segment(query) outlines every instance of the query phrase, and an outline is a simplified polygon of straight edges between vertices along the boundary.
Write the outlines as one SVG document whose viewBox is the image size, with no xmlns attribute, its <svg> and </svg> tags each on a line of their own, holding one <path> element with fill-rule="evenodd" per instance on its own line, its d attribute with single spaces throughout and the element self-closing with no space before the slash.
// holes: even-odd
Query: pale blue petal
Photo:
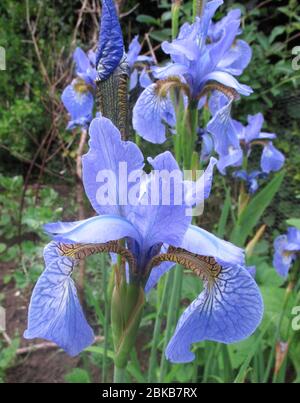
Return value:
<svg viewBox="0 0 300 403">
<path fill-rule="evenodd" d="M 98 214 L 109 214 L 122 215 L 126 217 L 128 207 L 128 193 L 132 185 L 128 182 L 128 187 L 124 186 L 124 179 L 120 180 L 119 168 L 124 170 L 125 180 L 127 180 L 131 172 L 142 170 L 144 166 L 144 158 L 138 146 L 132 142 L 126 142 L 121 140 L 121 136 L 119 131 L 109 119 L 103 117 L 92 120 L 89 131 L 90 137 L 88 153 L 82 157 L 83 173 L 83 181 L 86 193 L 93 207 Z M 107 185 L 110 195 L 111 205 L 104 205 L 105 200 L 101 199 L 100 189 Z M 115 177 L 114 184 L 107 183 L 99 175 L 108 171 Z"/>
<path fill-rule="evenodd" d="M 184 74 L 189 72 L 189 67 L 181 64 L 174 63 L 170 63 L 165 66 L 161 67 L 154 66 L 151 70 L 153 74 L 156 79 L 163 79 L 174 76 L 184 76 Z"/>
<path fill-rule="evenodd" d="M 86 220 L 68 223 L 59 222 L 46 224 L 44 227 L 45 230 L 55 241 L 67 243 L 78 243 L 82 244 L 89 243 L 97 243 L 102 244 L 110 241 L 122 239 L 128 237 L 135 239 L 138 243 L 142 244 L 140 235 L 136 228 L 126 219 L 118 216 L 102 215 L 104 216 L 97 216 Z"/>
<path fill-rule="evenodd" d="M 252 50 L 248 43 L 242 40 L 237 40 L 223 57 L 216 67 L 219 69 L 228 72 L 228 73 L 236 76 L 240 76 L 249 64 L 251 60 L 252 56 Z"/>
<path fill-rule="evenodd" d="M 193 225 L 190 225 L 184 236 L 181 246 L 181 248 L 185 249 L 190 252 L 201 255 L 213 257 L 220 260 L 233 265 L 243 265 L 245 260 L 244 253 L 243 249 L 237 247 L 231 243 L 223 240 L 203 229 Z"/>
<path fill-rule="evenodd" d="M 147 69 L 143 69 L 140 75 L 140 80 L 139 78 L 140 85 L 142 88 L 146 88 L 152 84 L 153 82 L 150 76 L 146 70 Z"/>
<path fill-rule="evenodd" d="M 30 302 L 28 320 L 28 327 L 23 336 L 28 339 L 37 338 L 42 338 L 54 342 L 72 356 L 77 355 L 94 341 L 94 335 L 84 316 L 83 312 L 78 299 L 76 289 L 73 281 L 70 276 L 75 265 L 75 261 L 60 255 L 59 250 L 56 243 L 52 242 L 45 248 L 46 262 L 46 268 L 36 284 Z"/>
<path fill-rule="evenodd" d="M 284 156 L 279 150 L 275 148 L 272 142 L 270 142 L 264 147 L 261 159 L 261 167 L 263 171 L 263 172 L 268 173 L 275 171 L 275 172 L 280 170 L 283 166 L 285 161 L 285 157 Z"/>
<path fill-rule="evenodd" d="M 141 51 L 141 44 L 140 44 L 138 39 L 139 39 L 138 35 L 134 37 L 135 38 L 131 41 L 127 54 L 127 61 L 131 69 L 134 65 Z"/>
<path fill-rule="evenodd" d="M 186 215 L 186 206 L 184 202 L 184 196 L 180 194 L 181 200 L 176 201 L 174 194 L 174 183 L 181 187 L 183 193 L 184 187 L 182 182 L 182 173 L 179 168 L 177 163 L 171 153 L 167 151 L 153 159 L 148 160 L 154 169 L 160 174 L 165 173 L 168 175 L 175 173 L 178 177 L 178 181 L 174 182 L 171 181 L 167 191 L 165 182 L 153 174 L 148 175 L 147 182 L 147 186 L 141 200 L 141 204 L 133 210 L 134 216 L 130 219 L 142 235 L 144 242 L 143 249 L 148 251 L 152 245 L 163 243 L 175 246 L 180 246 L 187 229 L 191 221 L 191 217 Z M 167 195 L 167 200 L 162 199 Z"/>
<path fill-rule="evenodd" d="M 94 104 L 94 98 L 92 94 L 88 90 L 84 92 L 80 92 L 76 91 L 76 86 L 77 82 L 78 81 L 74 80 L 71 85 L 68 85 L 63 92 L 62 97 L 62 101 L 67 110 L 71 117 L 71 121 L 75 127 L 77 122 L 80 127 L 80 123 L 83 124 L 90 121 L 92 117 L 92 115 Z"/>
<path fill-rule="evenodd" d="M 288 244 L 287 236 L 285 235 L 280 235 L 275 239 L 274 244 L 274 249 L 275 251 L 273 259 L 273 264 L 277 272 L 281 277 L 286 278 L 287 278 L 290 269 L 295 258 L 295 255 L 291 253 L 284 253 L 286 252 L 286 248 Z"/>
<path fill-rule="evenodd" d="M 263 301 L 259 290 L 255 282 L 252 277 L 244 267 L 240 266 L 223 267 L 214 284 L 205 283 L 204 291 L 191 304 L 184 312 L 179 320 L 174 334 L 166 349 L 166 358 L 172 362 L 177 363 L 191 362 L 195 358 L 195 354 L 191 350 L 191 344 L 205 340 L 209 340 L 224 343 L 234 343 L 242 340 L 252 335 L 261 322 L 263 314 Z"/>
<path fill-rule="evenodd" d="M 166 124 L 172 127 L 176 124 L 175 110 L 170 98 L 169 95 L 164 97 L 158 95 L 158 89 L 156 84 L 152 84 L 143 91 L 138 100 L 133 110 L 133 127 L 138 134 L 146 140 L 153 143 L 162 144 L 166 139 L 166 131 L 167 129 Z"/>
<path fill-rule="evenodd" d="M 242 84 L 239 83 L 233 76 L 228 73 L 220 71 L 217 71 L 210 73 L 205 76 L 202 81 L 205 83 L 209 81 L 216 81 L 226 86 L 234 89 L 240 94 L 246 96 L 248 96 L 253 93 L 253 91 L 249 86 Z"/>
</svg>

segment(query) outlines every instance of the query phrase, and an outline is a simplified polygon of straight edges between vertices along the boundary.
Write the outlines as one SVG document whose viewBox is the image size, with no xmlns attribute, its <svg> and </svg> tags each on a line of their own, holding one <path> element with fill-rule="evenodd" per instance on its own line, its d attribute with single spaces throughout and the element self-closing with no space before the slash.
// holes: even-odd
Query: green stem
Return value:
<svg viewBox="0 0 300 403">
<path fill-rule="evenodd" d="M 156 382 L 155 369 L 157 365 L 157 350 L 159 342 L 160 337 L 161 325 L 167 303 L 168 297 L 169 297 L 170 281 L 171 277 L 168 275 L 164 282 L 162 296 L 159 302 L 158 312 L 157 312 L 154 329 L 151 349 L 149 362 L 148 379 L 148 383 Z"/>
<path fill-rule="evenodd" d="M 177 36 L 179 29 L 179 22 L 180 12 L 181 0 L 173 0 L 172 7 L 172 37 L 174 40 Z"/>
<path fill-rule="evenodd" d="M 183 273 L 182 266 L 176 265 L 171 297 L 167 315 L 167 325 L 165 334 L 164 339 L 164 346 L 163 351 L 165 351 L 168 343 L 170 339 L 173 328 L 177 315 L 178 307 L 180 300 L 179 292 L 181 288 Z M 165 354 L 163 354 L 161 359 L 160 372 L 159 383 L 163 382 L 167 369 L 168 363 L 166 359 Z M 174 274 L 171 271 L 169 274 L 170 275 Z"/>
<path fill-rule="evenodd" d="M 264 383 L 268 382 L 275 356 L 276 346 L 276 344 L 280 336 L 280 333 L 283 320 L 292 292 L 288 285 L 285 296 L 282 309 L 277 327 L 274 338 L 273 343 L 266 370 L 263 381 Z"/>
<path fill-rule="evenodd" d="M 201 17 L 204 11 L 205 6 L 206 4 L 206 0 L 193 0 L 193 14 L 194 20 L 197 16 L 200 17 Z"/>
<path fill-rule="evenodd" d="M 101 254 L 102 260 L 101 264 L 102 266 L 103 280 L 103 284 L 104 306 L 104 314 L 105 318 L 104 329 L 104 349 L 102 365 L 102 383 L 106 383 L 107 379 L 107 361 L 108 343 L 109 325 L 110 321 L 109 316 L 110 312 L 109 307 L 108 284 L 108 273 L 106 265 L 106 255 Z"/>
<path fill-rule="evenodd" d="M 125 375 L 126 369 L 124 368 L 120 368 L 116 366 L 114 366 L 114 383 L 125 383 Z"/>
</svg>

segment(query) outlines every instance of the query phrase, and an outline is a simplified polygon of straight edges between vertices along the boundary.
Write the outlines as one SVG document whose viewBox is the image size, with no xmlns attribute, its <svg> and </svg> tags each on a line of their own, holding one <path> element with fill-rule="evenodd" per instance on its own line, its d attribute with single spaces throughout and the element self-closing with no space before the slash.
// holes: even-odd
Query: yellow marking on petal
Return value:
<svg viewBox="0 0 300 403">
<path fill-rule="evenodd" d="M 165 261 L 169 261 L 183 266 L 187 269 L 190 270 L 203 280 L 209 282 L 209 284 L 214 283 L 216 278 L 218 277 L 222 269 L 222 268 L 216 261 L 213 257 L 204 256 L 192 253 L 184 249 L 172 247 L 168 249 L 167 253 L 156 256 L 153 258 L 149 265 L 149 270 L 156 266 Z"/>
<path fill-rule="evenodd" d="M 112 241 L 102 244 L 66 244 L 60 243 L 58 246 L 60 250 L 62 255 L 68 257 L 72 259 L 79 260 L 83 259 L 95 254 L 100 253 L 114 253 L 118 254 L 127 260 L 130 267 L 135 268 L 136 264 L 136 260 L 131 252 L 121 245 L 119 241 Z"/>
</svg>

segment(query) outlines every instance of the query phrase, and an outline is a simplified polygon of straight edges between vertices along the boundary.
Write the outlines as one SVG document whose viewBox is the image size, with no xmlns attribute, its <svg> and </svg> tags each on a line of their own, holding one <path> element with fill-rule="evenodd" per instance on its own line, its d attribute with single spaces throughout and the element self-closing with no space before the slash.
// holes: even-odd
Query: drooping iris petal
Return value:
<svg viewBox="0 0 300 403">
<path fill-rule="evenodd" d="M 141 243 L 140 235 L 135 227 L 126 219 L 118 216 L 102 215 L 104 216 L 98 216 L 85 220 L 72 223 L 63 223 L 61 222 L 45 224 L 44 228 L 47 233 L 52 236 L 55 241 L 67 243 L 77 243 L 84 244 L 88 243 L 93 244 L 97 243 L 102 244 L 110 241 L 117 240 L 127 237 L 133 238 L 139 243 Z"/>
<path fill-rule="evenodd" d="M 228 87 L 232 88 L 237 91 L 240 95 L 248 96 L 253 93 L 253 92 L 252 88 L 244 84 L 240 84 L 233 76 L 226 72 L 220 71 L 215 71 L 213 72 L 208 74 L 204 77 L 203 82 L 214 81 L 216 81 Z"/>
<path fill-rule="evenodd" d="M 176 120 L 174 107 L 169 96 L 159 96 L 157 86 L 156 84 L 152 84 L 143 91 L 138 100 L 133 110 L 133 126 L 137 133 L 147 141 L 158 144 L 165 142 L 166 138 L 166 124 L 172 127 L 176 125 Z"/>
<path fill-rule="evenodd" d="M 238 178 L 246 182 L 249 194 L 254 194 L 258 189 L 259 188 L 258 179 L 262 178 L 266 175 L 265 174 L 259 171 L 254 171 L 249 174 L 244 170 L 239 170 L 241 171 L 234 172 L 233 175 L 236 178 Z"/>
<path fill-rule="evenodd" d="M 94 335 L 92 330 L 85 318 L 77 296 L 76 288 L 73 281 L 70 276 L 73 270 L 75 263 L 74 261 L 61 255 L 57 244 L 52 241 L 45 249 L 45 256 L 46 268 L 36 284 L 30 301 L 28 321 L 28 327 L 23 336 L 28 339 L 37 338 L 42 338 L 54 342 L 66 351 L 69 355 L 74 356 L 78 354 L 85 348 L 94 342 Z"/>
<path fill-rule="evenodd" d="M 124 54 L 124 49 L 123 36 L 113 0 L 102 0 L 102 11 L 101 26 L 98 50 L 97 53 L 96 62 L 99 80 L 106 80 L 114 71 L 118 66 Z"/>
<path fill-rule="evenodd" d="M 131 91 L 137 86 L 138 82 L 138 76 L 139 74 L 137 69 L 134 69 L 130 76 L 130 81 L 129 90 Z"/>
<path fill-rule="evenodd" d="M 221 271 L 217 277 L 213 282 L 205 282 L 204 286 L 204 290 L 188 307 L 184 312 L 179 320 L 174 334 L 167 347 L 166 352 L 167 359 L 175 363 L 191 362 L 195 357 L 195 354 L 191 350 L 191 344 L 205 340 L 209 340 L 224 343 L 233 343 L 244 339 L 248 337 L 254 332 L 261 321 L 263 313 L 263 303 L 261 295 L 257 286 L 252 277 L 243 266 L 223 266 Z"/>
<path fill-rule="evenodd" d="M 217 167 L 219 171 L 222 175 L 226 175 L 226 169 L 229 167 L 238 167 L 242 165 L 243 157 L 243 152 L 240 148 L 238 149 L 234 149 L 233 147 L 229 147 L 228 152 L 228 154 L 220 156 L 217 165 Z"/>
<path fill-rule="evenodd" d="M 272 142 L 270 142 L 264 147 L 261 159 L 261 167 L 263 171 L 263 172 L 268 173 L 275 171 L 275 172 L 280 170 L 283 166 L 285 161 L 285 157 L 284 156 L 279 150 L 275 148 Z"/>
<path fill-rule="evenodd" d="M 78 80 L 74 80 L 71 85 L 68 85 L 63 92 L 62 97 L 62 101 L 67 110 L 71 116 L 71 120 L 68 126 L 68 130 L 76 126 L 83 126 L 88 123 L 89 123 L 92 118 L 92 114 L 94 103 L 94 99 L 92 94 L 86 89 L 84 89 L 82 85 L 78 83 Z"/>
<path fill-rule="evenodd" d="M 238 166 L 242 164 L 243 154 L 240 145 L 239 137 L 234 122 L 231 117 L 231 111 L 232 101 L 227 102 L 223 107 L 223 97 L 213 97 L 213 102 L 211 102 L 210 106 L 213 112 L 216 111 L 215 115 L 211 119 L 207 126 L 207 131 L 211 133 L 214 141 L 215 150 L 219 155 L 219 160 L 217 166 L 220 172 L 224 175 L 228 166 Z M 215 105 L 220 104 L 219 108 Z"/>
<path fill-rule="evenodd" d="M 184 236 L 181 247 L 187 251 L 201 255 L 213 257 L 222 261 L 229 262 L 233 265 L 243 265 L 245 260 L 244 256 L 244 252 L 242 248 L 237 247 L 229 242 L 222 240 L 214 235 L 203 229 L 194 225 L 190 225 Z"/>
<path fill-rule="evenodd" d="M 286 235 L 281 235 L 276 238 L 274 242 L 274 249 L 275 251 L 273 259 L 273 264 L 278 274 L 282 277 L 286 278 L 288 275 L 291 266 L 295 258 L 294 254 L 286 251 L 286 248 L 288 244 L 287 237 Z"/>
<path fill-rule="evenodd" d="M 293 251 L 299 251 L 300 249 L 300 230 L 294 227 L 289 227 L 287 232 L 287 236 L 288 244 L 286 250 Z"/>
<path fill-rule="evenodd" d="M 83 168 L 83 180 L 86 193 L 93 207 L 98 214 L 109 214 L 122 215 L 126 217 L 128 206 L 128 193 L 133 185 L 129 183 L 129 175 L 135 171 L 142 170 L 144 165 L 144 158 L 140 150 L 137 145 L 131 142 L 125 142 L 121 140 L 121 136 L 119 131 L 108 118 L 101 117 L 93 120 L 90 126 L 89 132 L 90 136 L 89 146 L 90 148 L 87 154 L 83 156 L 82 160 Z M 111 200 L 111 205 L 104 205 L 105 200 Z M 105 189 L 109 193 L 106 199 Z M 125 184 L 127 180 L 128 186 Z"/>
<path fill-rule="evenodd" d="M 140 77 L 139 81 L 142 88 L 146 88 L 152 84 L 153 82 L 149 74 L 146 70 L 147 69 L 143 69 L 140 75 Z"/>
<path fill-rule="evenodd" d="M 205 132 L 202 136 L 202 143 L 200 159 L 202 161 L 207 161 L 209 157 L 210 157 L 214 150 L 214 143 L 212 137 L 209 133 Z"/>
</svg>

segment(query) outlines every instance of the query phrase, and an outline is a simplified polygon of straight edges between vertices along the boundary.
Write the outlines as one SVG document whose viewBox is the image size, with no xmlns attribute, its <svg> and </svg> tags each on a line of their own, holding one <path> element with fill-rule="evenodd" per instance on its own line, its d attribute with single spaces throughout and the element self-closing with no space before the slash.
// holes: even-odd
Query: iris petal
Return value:
<svg viewBox="0 0 300 403">
<path fill-rule="evenodd" d="M 144 165 L 144 158 L 138 146 L 131 142 L 122 141 L 120 132 L 109 119 L 102 117 L 93 120 L 90 126 L 89 132 L 90 136 L 89 146 L 90 148 L 87 154 L 83 156 L 82 160 L 83 170 L 83 181 L 86 193 L 93 207 L 98 214 L 106 214 L 123 215 L 125 218 L 127 214 L 127 195 L 130 189 L 130 183 L 125 187 L 120 186 L 121 175 L 125 176 L 124 180 L 128 181 L 129 174 L 134 171 L 142 170 Z M 114 174 L 115 189 L 111 188 L 107 191 L 111 193 L 112 203 L 105 205 L 105 200 L 101 200 L 99 189 L 105 185 L 105 178 L 99 174 L 106 172 Z"/>
<path fill-rule="evenodd" d="M 160 144 L 166 141 L 166 124 L 172 127 L 176 124 L 175 111 L 173 105 L 169 96 L 159 96 L 157 92 L 157 88 L 156 84 L 152 84 L 143 91 L 138 100 L 133 110 L 133 127 L 141 137 L 150 142 Z"/>
<path fill-rule="evenodd" d="M 214 235 L 203 229 L 193 225 L 190 225 L 182 241 L 181 248 L 185 249 L 190 252 L 206 256 L 210 256 L 223 261 L 228 262 L 234 265 L 244 265 L 244 251 L 229 242 L 222 240 Z"/>
<path fill-rule="evenodd" d="M 65 350 L 72 357 L 94 342 L 94 335 L 84 316 L 83 312 L 78 299 L 76 289 L 73 281 L 70 276 L 75 264 L 74 260 L 61 256 L 57 243 L 51 242 L 45 249 L 45 253 L 46 268 L 35 286 L 31 299 L 29 310 L 28 327 L 23 336 L 28 339 L 37 338 L 43 338 L 51 341 L 55 343 Z"/>
<path fill-rule="evenodd" d="M 93 244 L 102 244 L 110 241 L 117 240 L 127 237 L 133 238 L 139 243 L 141 243 L 140 235 L 135 227 L 126 219 L 118 216 L 102 215 L 104 216 L 98 216 L 85 220 L 72 223 L 63 223 L 61 222 L 45 224 L 44 228 L 47 233 L 52 236 L 55 241 L 67 243 L 77 243 L 84 244 L 88 243 Z"/>
<path fill-rule="evenodd" d="M 233 343 L 244 339 L 248 337 L 254 332 L 261 321 L 263 313 L 263 302 L 258 287 L 246 268 L 239 266 L 223 266 L 221 271 L 213 284 L 206 283 L 203 292 L 188 307 L 184 312 L 178 322 L 175 332 L 166 349 L 166 358 L 172 362 L 177 363 L 190 362 L 195 358 L 195 354 L 191 350 L 191 344 L 205 340 L 209 340 L 224 343 Z"/>
</svg>

